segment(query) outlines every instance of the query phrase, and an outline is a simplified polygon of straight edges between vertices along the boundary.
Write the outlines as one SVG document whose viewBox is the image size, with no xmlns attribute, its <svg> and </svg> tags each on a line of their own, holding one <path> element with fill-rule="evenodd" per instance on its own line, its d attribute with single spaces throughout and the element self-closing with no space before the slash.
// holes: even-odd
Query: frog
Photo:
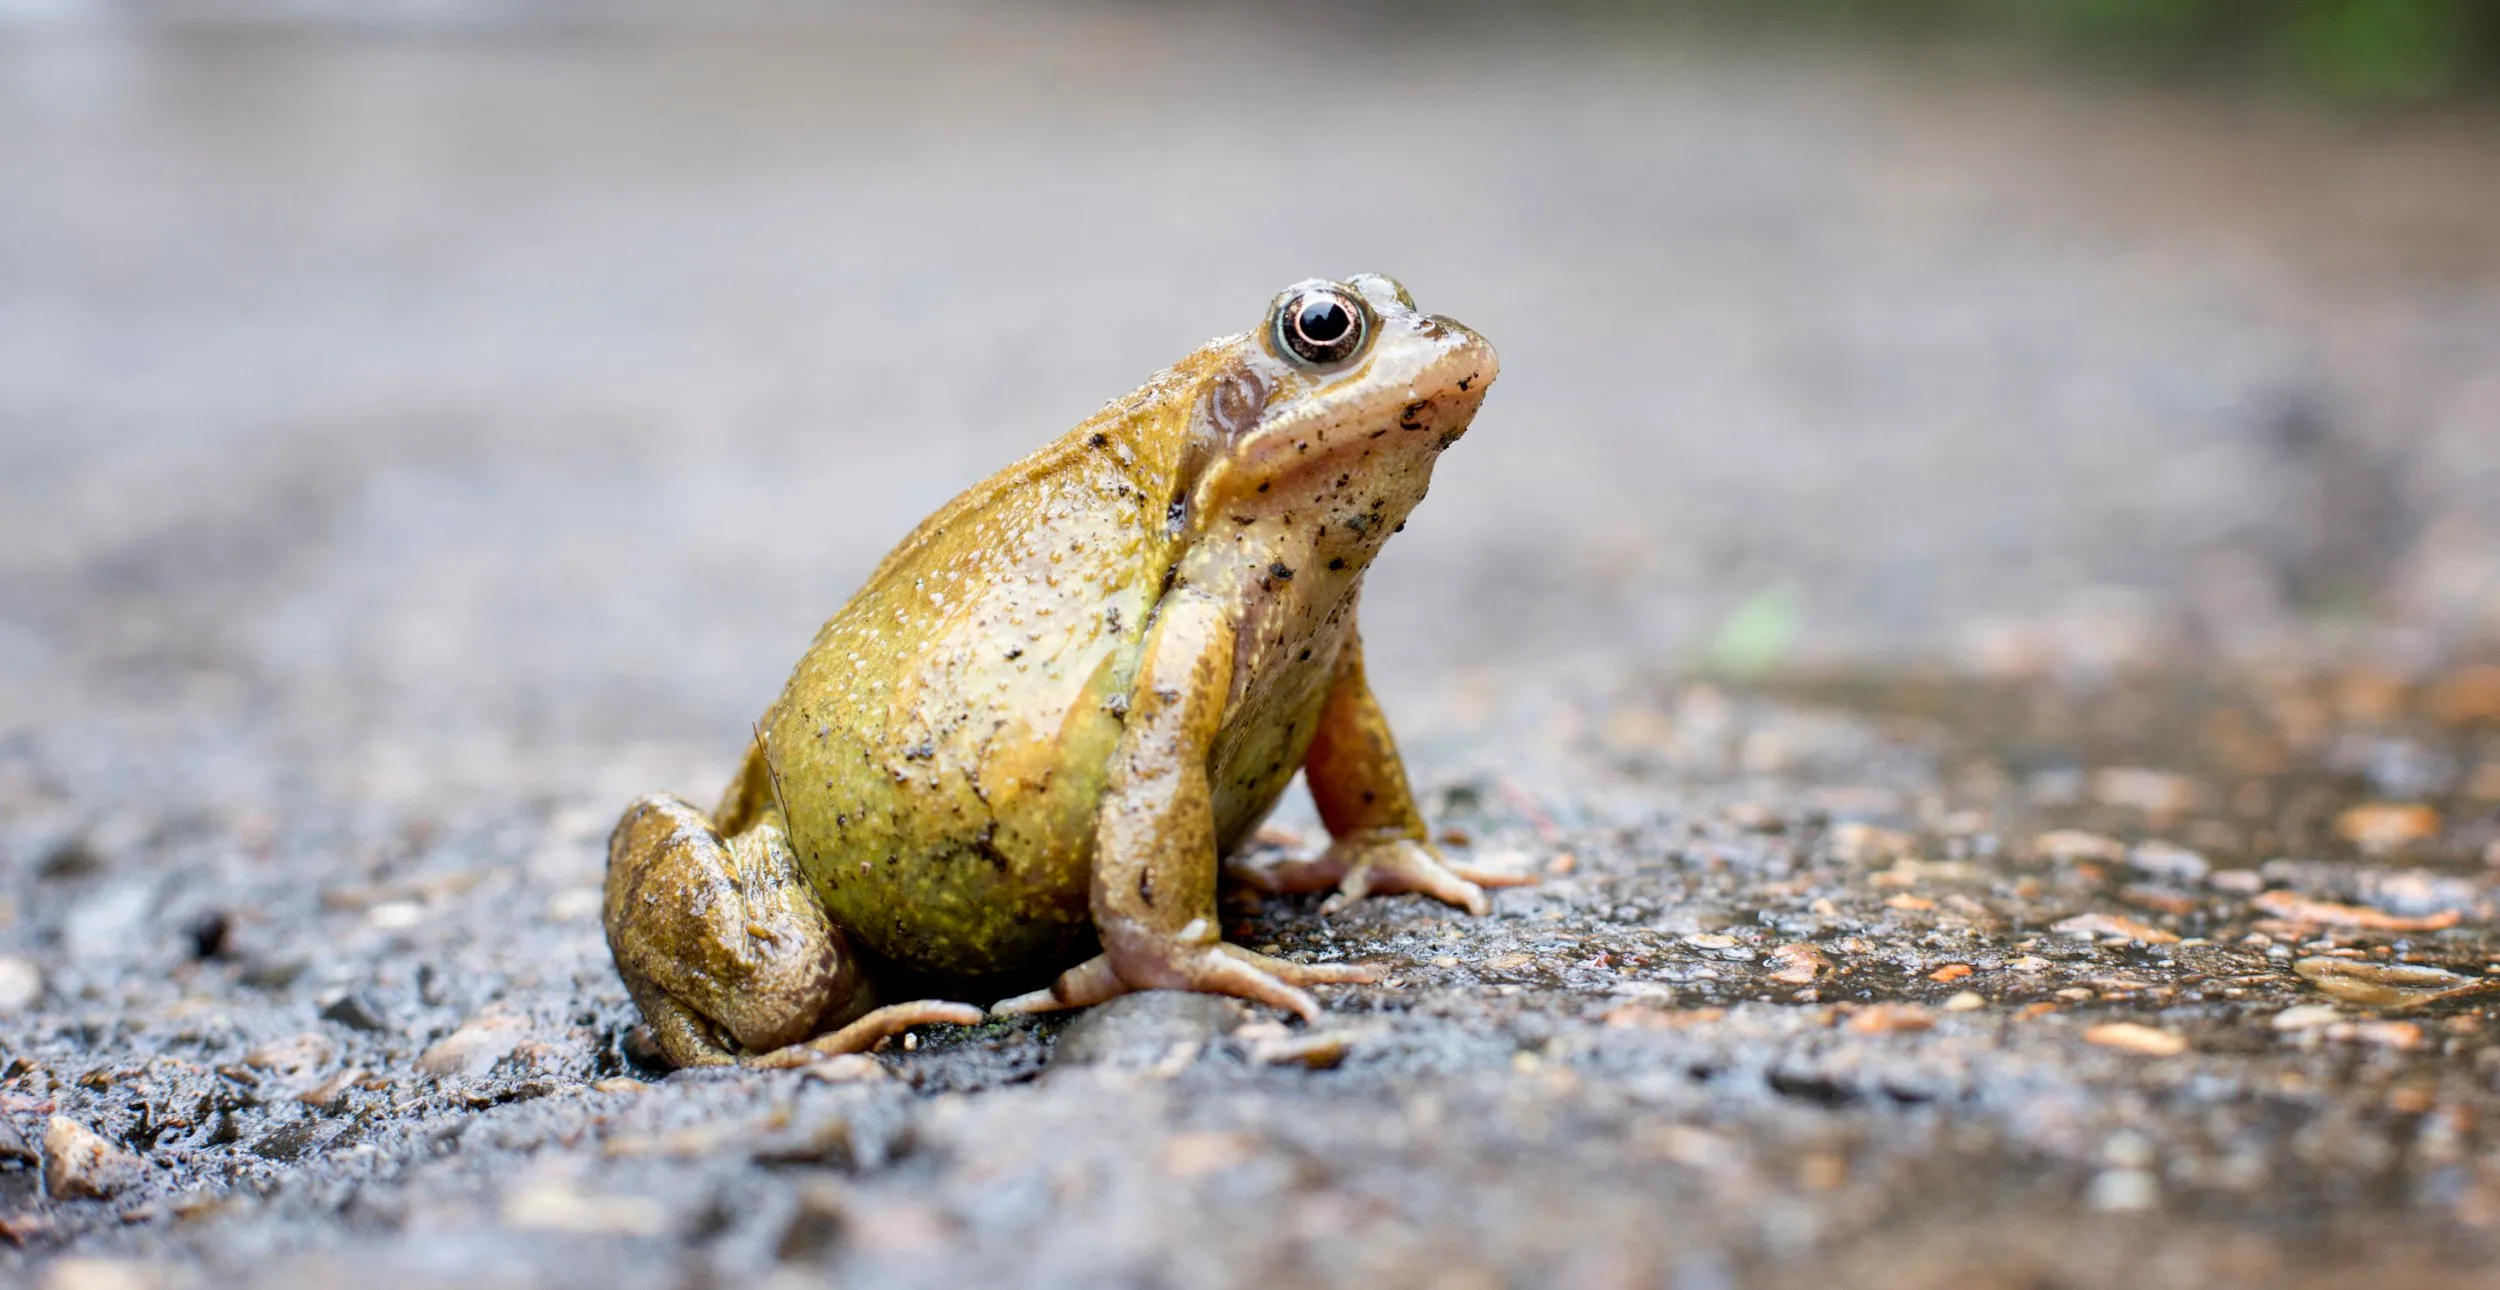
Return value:
<svg viewBox="0 0 2500 1290">
<path fill-rule="evenodd" d="M 1318 1021 L 1315 987 L 1379 981 L 1373 964 L 1294 961 L 1229 943 L 1220 932 L 1219 885 L 1262 893 L 1330 893 L 1326 913 L 1369 896 L 1412 892 L 1482 916 L 1490 888 L 1527 879 L 1451 859 L 1432 841 L 1366 668 L 1356 613 L 1366 570 L 1425 494 L 1436 460 L 1465 434 L 1500 369 L 1494 347 L 1455 319 L 1424 313 L 1396 279 L 1360 274 L 1287 286 L 1250 330 L 1212 340 L 1057 438 L 954 498 L 908 534 L 820 630 L 755 728 L 741 765 L 712 812 L 662 793 L 633 802 L 612 832 L 601 915 L 614 961 L 660 1055 L 674 1066 L 794 1067 L 867 1050 L 913 1027 L 1053 1012 L 1156 988 L 1233 996 Z M 1318 854 L 1244 845 L 1299 774 L 1330 837 Z M 959 1000 L 1023 987 L 986 1010 Z"/>
</svg>

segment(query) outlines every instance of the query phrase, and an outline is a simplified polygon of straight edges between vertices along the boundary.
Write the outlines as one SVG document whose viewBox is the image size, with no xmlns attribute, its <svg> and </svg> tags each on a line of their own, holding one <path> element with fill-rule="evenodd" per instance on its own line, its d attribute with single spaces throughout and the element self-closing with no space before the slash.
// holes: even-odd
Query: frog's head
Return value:
<svg viewBox="0 0 2500 1290">
<path fill-rule="evenodd" d="M 1497 353 L 1483 337 L 1449 318 L 1422 313 L 1404 287 L 1386 276 L 1360 273 L 1341 282 L 1313 278 L 1280 292 L 1256 330 L 1211 345 L 1191 420 L 1183 477 L 1185 503 L 1173 506 L 1172 523 L 1208 531 L 1258 518 L 1312 524 L 1359 569 L 1422 496 L 1435 459 L 1464 433 L 1498 371 Z"/>
</svg>

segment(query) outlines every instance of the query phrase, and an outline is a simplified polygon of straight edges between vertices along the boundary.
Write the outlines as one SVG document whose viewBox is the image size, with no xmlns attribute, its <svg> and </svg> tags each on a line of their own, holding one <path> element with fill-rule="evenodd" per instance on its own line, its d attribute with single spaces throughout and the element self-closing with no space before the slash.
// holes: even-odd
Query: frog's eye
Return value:
<svg viewBox="0 0 2500 1290">
<path fill-rule="evenodd" d="M 1369 331 L 1369 312 L 1360 298 L 1333 287 L 1314 287 L 1292 294 L 1277 311 L 1274 325 L 1279 348 L 1308 365 L 1323 366 L 1340 362 L 1361 350 Z"/>
</svg>

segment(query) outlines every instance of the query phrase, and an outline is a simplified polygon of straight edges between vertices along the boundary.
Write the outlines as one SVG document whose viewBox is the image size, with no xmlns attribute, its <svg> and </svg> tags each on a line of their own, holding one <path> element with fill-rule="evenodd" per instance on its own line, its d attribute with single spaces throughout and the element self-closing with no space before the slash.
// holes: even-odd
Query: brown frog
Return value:
<svg viewBox="0 0 2500 1290">
<path fill-rule="evenodd" d="M 794 1065 L 862 1048 L 915 1023 L 979 1021 L 981 1009 L 934 1000 L 878 1006 L 873 981 L 1056 981 L 996 1005 L 999 1014 L 1082 1006 L 1143 988 L 1242 995 L 1315 1019 L 1309 984 L 1373 981 L 1369 967 L 1303 964 L 1256 954 L 1221 939 L 1216 906 L 1219 871 L 1301 770 L 1333 842 L 1318 858 L 1234 862 L 1231 876 L 1269 892 L 1338 888 L 1332 906 L 1368 893 L 1419 892 L 1480 914 L 1496 876 L 1451 865 L 1429 843 L 1388 726 L 1366 682 L 1355 614 L 1364 570 L 1424 494 L 1436 458 L 1466 430 L 1499 367 L 1493 347 L 1456 321 L 1424 313 L 1393 279 L 1363 275 L 1288 287 L 1255 330 L 1214 340 L 1055 441 L 962 494 L 908 535 L 824 627 L 761 722 L 742 768 L 712 815 L 663 794 L 634 803 L 612 836 L 603 918 L 617 964 L 664 1054 L 676 1064 Z"/>
</svg>

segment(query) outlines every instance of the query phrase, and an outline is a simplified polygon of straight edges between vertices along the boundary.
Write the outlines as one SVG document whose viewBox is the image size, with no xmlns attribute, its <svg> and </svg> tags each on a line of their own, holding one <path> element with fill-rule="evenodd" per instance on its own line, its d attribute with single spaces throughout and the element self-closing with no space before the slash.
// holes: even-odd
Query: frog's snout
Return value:
<svg viewBox="0 0 2500 1290">
<path fill-rule="evenodd" d="M 1462 398 L 1471 411 L 1485 390 L 1499 374 L 1500 360 L 1493 346 L 1480 334 L 1449 317 L 1434 315 L 1418 317 L 1419 330 L 1442 349 L 1430 366 L 1433 383 Z"/>
</svg>

